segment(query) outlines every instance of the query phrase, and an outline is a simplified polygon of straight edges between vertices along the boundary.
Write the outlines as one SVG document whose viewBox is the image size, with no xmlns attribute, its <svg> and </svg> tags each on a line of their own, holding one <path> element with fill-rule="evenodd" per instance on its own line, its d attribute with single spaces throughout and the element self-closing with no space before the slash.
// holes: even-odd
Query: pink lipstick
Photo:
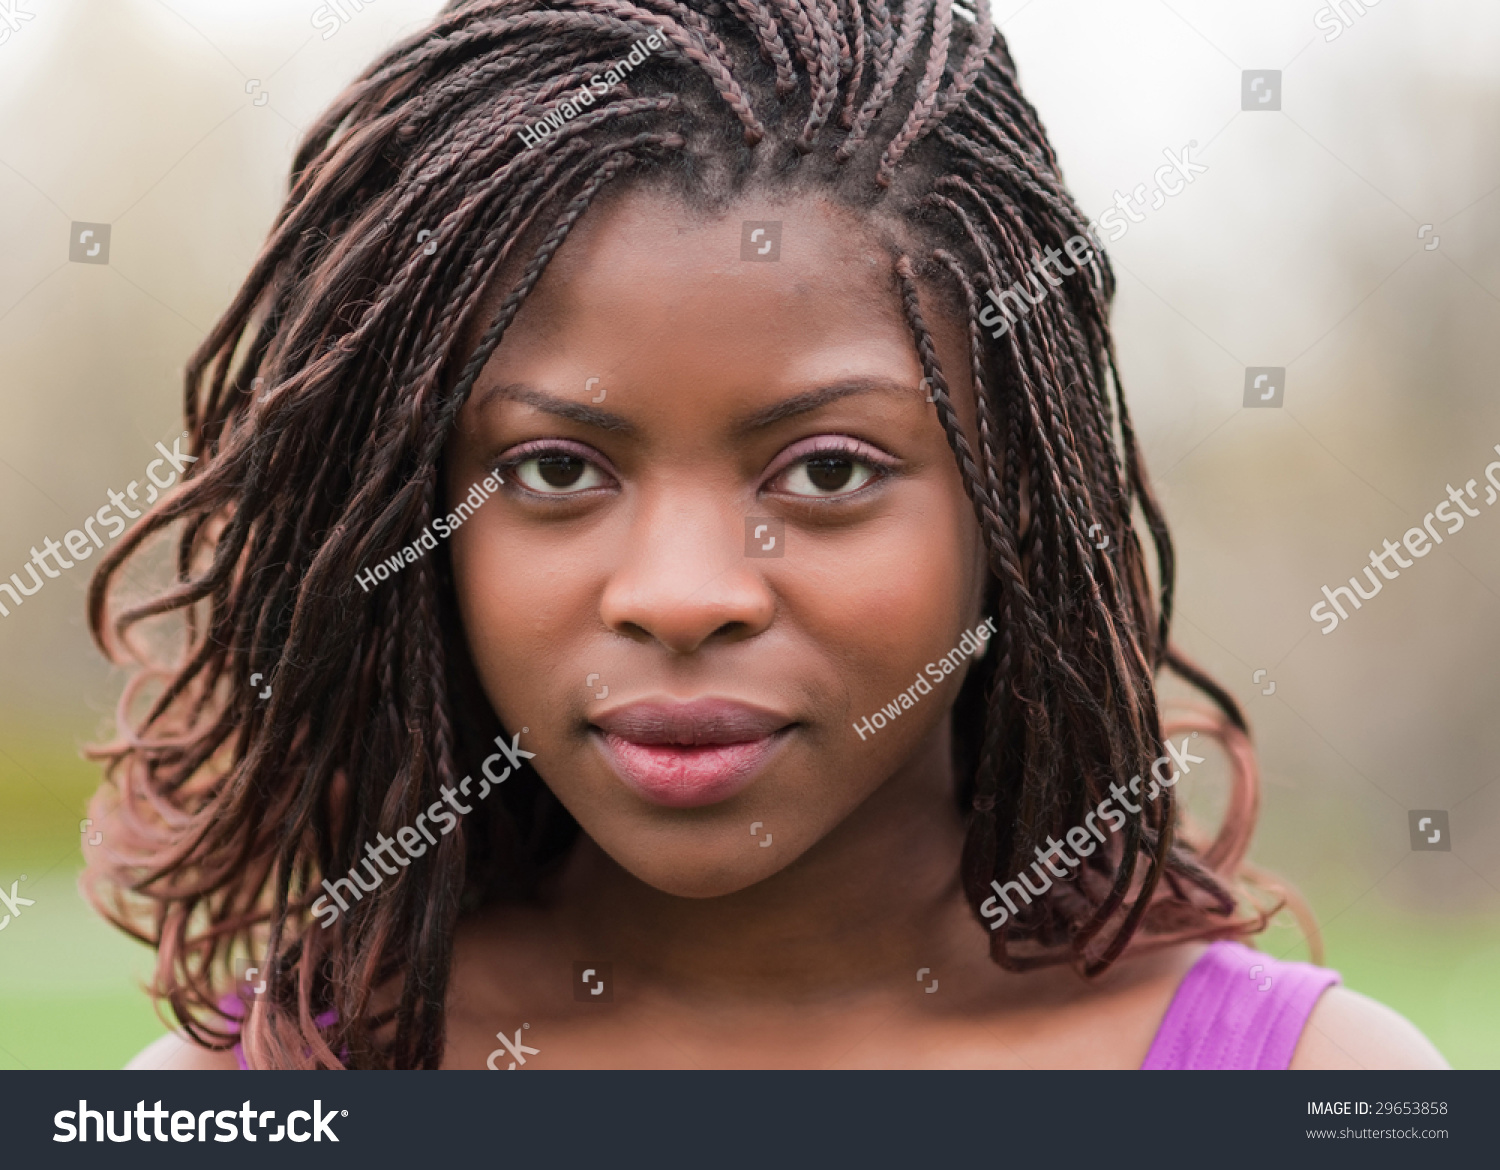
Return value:
<svg viewBox="0 0 1500 1170">
<path fill-rule="evenodd" d="M 724 801 L 746 788 L 785 739 L 795 721 L 763 708 L 721 698 L 689 701 L 646 701 L 634 703 L 594 716 L 593 722 L 601 748 L 622 781 L 643 798 L 662 806 L 680 808 L 699 807 Z"/>
</svg>

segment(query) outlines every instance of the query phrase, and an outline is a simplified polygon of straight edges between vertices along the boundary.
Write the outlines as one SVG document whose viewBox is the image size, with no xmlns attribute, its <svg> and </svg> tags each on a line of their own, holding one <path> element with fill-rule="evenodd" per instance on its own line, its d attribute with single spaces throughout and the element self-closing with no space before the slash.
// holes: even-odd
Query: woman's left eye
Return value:
<svg viewBox="0 0 1500 1170">
<path fill-rule="evenodd" d="M 775 489 L 792 495 L 810 498 L 824 498 L 850 495 L 859 490 L 876 477 L 878 470 L 852 453 L 837 450 L 816 452 L 801 458 L 776 477 L 772 485 Z"/>
</svg>

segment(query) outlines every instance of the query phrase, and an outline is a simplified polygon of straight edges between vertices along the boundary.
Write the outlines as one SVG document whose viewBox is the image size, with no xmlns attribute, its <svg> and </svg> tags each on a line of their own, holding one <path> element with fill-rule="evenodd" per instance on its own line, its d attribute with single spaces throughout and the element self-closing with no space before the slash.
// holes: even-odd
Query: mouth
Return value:
<svg viewBox="0 0 1500 1170">
<path fill-rule="evenodd" d="M 592 720 L 591 731 L 622 783 L 650 802 L 666 807 L 681 808 L 700 807 L 725 801 L 747 787 L 788 737 L 796 723 L 784 716 L 758 707 L 722 699 L 705 699 L 688 702 L 639 702 L 599 714 Z"/>
</svg>

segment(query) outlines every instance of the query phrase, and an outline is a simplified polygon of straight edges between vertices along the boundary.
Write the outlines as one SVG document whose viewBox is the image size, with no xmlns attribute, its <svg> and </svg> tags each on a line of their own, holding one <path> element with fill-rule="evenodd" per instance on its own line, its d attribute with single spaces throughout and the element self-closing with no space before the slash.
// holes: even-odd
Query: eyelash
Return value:
<svg viewBox="0 0 1500 1170">
<path fill-rule="evenodd" d="M 789 458 L 780 456 L 760 487 L 764 491 L 796 470 L 807 466 L 821 456 L 844 456 L 855 468 L 869 471 L 869 476 L 855 490 L 821 495 L 783 491 L 777 494 L 797 500 L 827 502 L 852 498 L 896 472 L 896 463 L 871 445 L 847 436 L 824 436 L 794 444 L 786 450 L 797 452 Z M 612 470 L 589 447 L 569 441 L 549 439 L 530 441 L 508 451 L 489 468 L 531 498 L 563 500 L 581 497 L 608 485 L 599 485 L 574 491 L 542 492 L 525 484 L 518 469 L 528 463 L 548 455 L 558 455 L 578 459 L 613 482 L 617 480 Z"/>
</svg>

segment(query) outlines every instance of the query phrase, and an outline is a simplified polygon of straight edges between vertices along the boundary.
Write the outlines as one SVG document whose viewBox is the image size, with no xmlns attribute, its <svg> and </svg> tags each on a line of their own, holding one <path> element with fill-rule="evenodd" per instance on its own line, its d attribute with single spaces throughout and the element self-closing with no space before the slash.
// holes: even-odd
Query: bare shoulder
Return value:
<svg viewBox="0 0 1500 1170">
<path fill-rule="evenodd" d="M 1289 1068 L 1294 1069 L 1446 1069 L 1450 1066 L 1423 1033 L 1398 1012 L 1363 995 L 1338 985 L 1327 990 L 1319 999 L 1300 1037 Z"/>
<path fill-rule="evenodd" d="M 232 1051 L 215 1051 L 200 1046 L 180 1032 L 174 1031 L 161 1037 L 147 1046 L 126 1065 L 127 1070 L 215 1070 L 238 1071 L 238 1060 Z"/>
</svg>

